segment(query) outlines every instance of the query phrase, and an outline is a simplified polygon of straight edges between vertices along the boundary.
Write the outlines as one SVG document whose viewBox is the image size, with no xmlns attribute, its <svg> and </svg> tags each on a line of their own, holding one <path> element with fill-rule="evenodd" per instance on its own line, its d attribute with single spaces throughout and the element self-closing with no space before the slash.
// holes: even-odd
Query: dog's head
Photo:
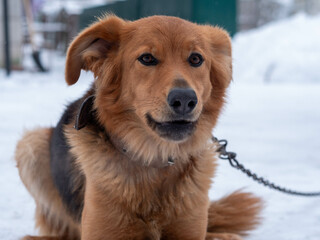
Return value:
<svg viewBox="0 0 320 240">
<path fill-rule="evenodd" d="M 82 32 L 72 43 L 68 51 L 66 67 L 66 80 L 69 85 L 76 83 L 79 77 L 81 69 L 93 71 L 95 78 L 95 107 L 98 113 L 99 121 L 108 131 L 124 140 L 129 146 L 132 138 L 140 148 L 148 142 L 155 142 L 158 146 L 165 143 L 181 146 L 187 142 L 203 142 L 207 140 L 216 121 L 224 101 L 225 91 L 232 77 L 231 50 L 231 44 L 229 36 L 225 31 L 217 27 L 198 25 L 175 17 L 159 16 L 150 17 L 131 22 L 112 16 L 97 22 Z"/>
</svg>

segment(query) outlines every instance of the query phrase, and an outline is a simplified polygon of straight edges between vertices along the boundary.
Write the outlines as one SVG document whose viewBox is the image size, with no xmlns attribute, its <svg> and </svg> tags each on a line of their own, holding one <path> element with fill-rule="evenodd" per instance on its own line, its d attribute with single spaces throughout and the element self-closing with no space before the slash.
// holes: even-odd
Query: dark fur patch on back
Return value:
<svg viewBox="0 0 320 240">
<path fill-rule="evenodd" d="M 56 127 L 54 129 L 50 144 L 50 165 L 52 177 L 55 184 L 68 211 L 71 215 L 76 221 L 80 222 L 83 208 L 85 177 L 77 167 L 75 164 L 75 160 L 70 151 L 70 147 L 67 142 L 64 132 L 64 126 L 74 122 L 76 113 L 82 102 L 83 98 L 81 98 L 68 106 Z"/>
</svg>

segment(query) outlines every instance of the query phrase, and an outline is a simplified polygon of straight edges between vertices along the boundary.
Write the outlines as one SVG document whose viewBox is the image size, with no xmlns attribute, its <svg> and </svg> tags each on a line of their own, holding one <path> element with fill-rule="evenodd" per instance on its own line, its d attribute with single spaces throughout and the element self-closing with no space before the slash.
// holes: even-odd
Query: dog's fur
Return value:
<svg viewBox="0 0 320 240">
<path fill-rule="evenodd" d="M 231 42 L 227 32 L 217 27 L 197 25 L 175 17 L 155 16 L 131 22 L 112 16 L 101 19 L 85 30 L 73 41 L 68 51 L 66 65 L 66 80 L 69 85 L 77 83 L 81 69 L 93 71 L 95 80 L 91 88 L 83 97 L 69 105 L 56 128 L 45 128 L 27 132 L 17 146 L 16 159 L 21 179 L 36 201 L 36 222 L 42 237 L 27 236 L 23 239 L 56 240 L 70 240 L 74 239 L 91 240 L 116 239 L 169 240 L 238 239 L 257 224 L 261 200 L 247 193 L 236 192 L 217 202 L 209 203 L 208 192 L 216 166 L 215 145 L 210 141 L 211 133 L 224 103 L 225 92 L 232 78 Z M 191 113 L 178 119 L 168 103 L 168 94 L 175 88 L 192 90 L 197 96 L 196 106 Z M 157 59 L 157 64 L 147 65 L 141 61 L 141 54 L 150 53 Z M 190 59 L 189 55 L 195 52 L 202 55 L 204 61 L 199 65 L 191 65 L 200 58 Z M 168 159 L 174 160 L 174 165 L 168 166 Z M 81 124 L 74 130 L 74 123 Z M 150 55 L 142 60 L 150 61 Z"/>
</svg>

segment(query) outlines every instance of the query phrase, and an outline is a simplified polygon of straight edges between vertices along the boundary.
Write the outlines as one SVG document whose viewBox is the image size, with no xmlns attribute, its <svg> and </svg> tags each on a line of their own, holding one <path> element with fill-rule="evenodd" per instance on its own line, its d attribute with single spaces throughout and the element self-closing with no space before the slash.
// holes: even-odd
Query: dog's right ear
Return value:
<svg viewBox="0 0 320 240">
<path fill-rule="evenodd" d="M 125 23 L 125 21 L 115 16 L 111 16 L 100 20 L 96 23 L 87 28 L 83 31 L 74 39 L 69 48 L 67 54 L 65 72 L 65 79 L 69 86 L 77 82 L 80 75 L 81 69 L 88 70 L 95 72 L 96 69 L 100 67 L 103 62 L 107 57 L 108 53 L 118 46 L 118 44 L 120 37 L 120 31 L 122 27 Z"/>
</svg>

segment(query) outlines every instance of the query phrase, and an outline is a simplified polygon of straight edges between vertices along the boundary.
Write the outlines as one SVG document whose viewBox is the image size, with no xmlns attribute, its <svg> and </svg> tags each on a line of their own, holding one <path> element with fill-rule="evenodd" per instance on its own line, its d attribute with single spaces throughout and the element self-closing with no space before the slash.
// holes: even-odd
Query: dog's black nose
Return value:
<svg viewBox="0 0 320 240">
<path fill-rule="evenodd" d="M 167 101 L 169 105 L 175 113 L 182 115 L 184 115 L 192 112 L 192 111 L 196 106 L 198 101 L 197 98 L 195 91 L 190 88 L 174 88 L 169 92 L 168 96 Z"/>
</svg>

